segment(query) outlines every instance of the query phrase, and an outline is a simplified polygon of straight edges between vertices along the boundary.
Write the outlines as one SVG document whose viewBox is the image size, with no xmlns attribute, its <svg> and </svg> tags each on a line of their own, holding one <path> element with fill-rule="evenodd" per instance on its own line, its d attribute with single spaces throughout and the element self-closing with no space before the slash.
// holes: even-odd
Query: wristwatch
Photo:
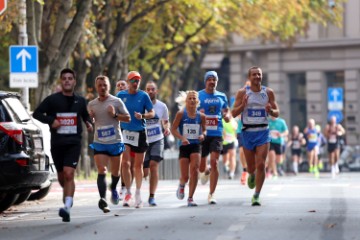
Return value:
<svg viewBox="0 0 360 240">
<path fill-rule="evenodd" d="M 118 116 L 118 114 L 116 112 L 113 118 L 116 119 Z"/>
</svg>

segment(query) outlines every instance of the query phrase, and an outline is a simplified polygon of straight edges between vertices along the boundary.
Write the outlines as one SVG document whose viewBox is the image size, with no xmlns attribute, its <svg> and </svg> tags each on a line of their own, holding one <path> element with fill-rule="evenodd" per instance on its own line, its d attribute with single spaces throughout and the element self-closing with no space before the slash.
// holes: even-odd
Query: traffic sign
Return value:
<svg viewBox="0 0 360 240">
<path fill-rule="evenodd" d="M 343 116 L 342 111 L 334 110 L 330 111 L 328 113 L 328 121 L 330 121 L 330 120 L 334 115 L 336 118 L 336 122 L 339 123 L 343 121 Z"/>
<path fill-rule="evenodd" d="M 343 110 L 343 89 L 341 88 L 328 88 L 328 110 Z"/>
<path fill-rule="evenodd" d="M 7 0 L 0 0 L 0 15 L 6 10 L 7 6 Z"/>
<path fill-rule="evenodd" d="M 9 50 L 10 58 L 10 88 L 17 88 L 30 87 L 34 88 L 38 87 L 38 50 L 37 46 L 22 46 L 10 46 Z"/>
</svg>

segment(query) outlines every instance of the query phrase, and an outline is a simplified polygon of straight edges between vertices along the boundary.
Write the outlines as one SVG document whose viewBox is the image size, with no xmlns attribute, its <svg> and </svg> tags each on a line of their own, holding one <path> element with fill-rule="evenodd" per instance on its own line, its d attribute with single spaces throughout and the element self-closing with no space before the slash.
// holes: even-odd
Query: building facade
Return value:
<svg viewBox="0 0 360 240">
<path fill-rule="evenodd" d="M 313 118 L 323 129 L 331 116 L 335 115 L 346 130 L 346 142 L 350 145 L 360 145 L 360 6 L 360 0 L 350 0 L 344 5 L 343 28 L 338 28 L 331 25 L 326 27 L 316 24 L 311 25 L 306 38 L 301 38 L 290 48 L 281 44 L 262 44 L 257 41 L 246 41 L 240 37 L 234 36 L 233 41 L 225 50 L 221 47 L 215 45 L 211 48 L 211 52 L 206 57 L 202 67 L 206 69 L 214 69 L 219 71 L 219 76 L 227 81 L 222 90 L 228 93 L 229 97 L 234 96 L 237 90 L 243 86 L 246 80 L 248 68 L 255 65 L 262 68 L 264 76 L 264 84 L 274 89 L 281 112 L 281 117 L 285 119 L 289 127 L 299 125 L 301 129 L 305 128 L 308 119 Z M 342 104 L 332 104 L 334 99 Z M 342 91 L 332 93 L 333 89 Z"/>
</svg>

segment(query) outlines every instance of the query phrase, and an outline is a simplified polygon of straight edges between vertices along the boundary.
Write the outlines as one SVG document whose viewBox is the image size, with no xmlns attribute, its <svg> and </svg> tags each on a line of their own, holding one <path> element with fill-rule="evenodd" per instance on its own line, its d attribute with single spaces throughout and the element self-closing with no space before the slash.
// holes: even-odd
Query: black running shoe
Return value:
<svg viewBox="0 0 360 240">
<path fill-rule="evenodd" d="M 62 217 L 62 221 L 65 222 L 70 222 L 70 213 L 68 209 L 64 208 L 60 208 L 59 211 L 59 216 Z"/>
<path fill-rule="evenodd" d="M 98 205 L 101 210 L 105 213 L 111 212 L 110 211 L 110 210 L 106 201 L 104 198 L 101 198 L 99 201 Z"/>
</svg>

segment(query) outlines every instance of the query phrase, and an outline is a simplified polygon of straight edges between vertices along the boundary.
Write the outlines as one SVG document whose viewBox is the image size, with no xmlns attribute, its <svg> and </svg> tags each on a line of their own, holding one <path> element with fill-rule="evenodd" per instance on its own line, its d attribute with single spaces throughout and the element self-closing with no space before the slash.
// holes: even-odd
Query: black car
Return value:
<svg viewBox="0 0 360 240">
<path fill-rule="evenodd" d="M 47 188 L 51 183 L 49 176 L 49 161 L 44 151 L 42 134 L 41 130 L 34 122 L 20 101 L 20 95 L 16 93 L 4 92 L 0 91 L 0 212 L 4 211 L 13 204 L 18 204 L 27 200 L 33 190 Z"/>
</svg>

